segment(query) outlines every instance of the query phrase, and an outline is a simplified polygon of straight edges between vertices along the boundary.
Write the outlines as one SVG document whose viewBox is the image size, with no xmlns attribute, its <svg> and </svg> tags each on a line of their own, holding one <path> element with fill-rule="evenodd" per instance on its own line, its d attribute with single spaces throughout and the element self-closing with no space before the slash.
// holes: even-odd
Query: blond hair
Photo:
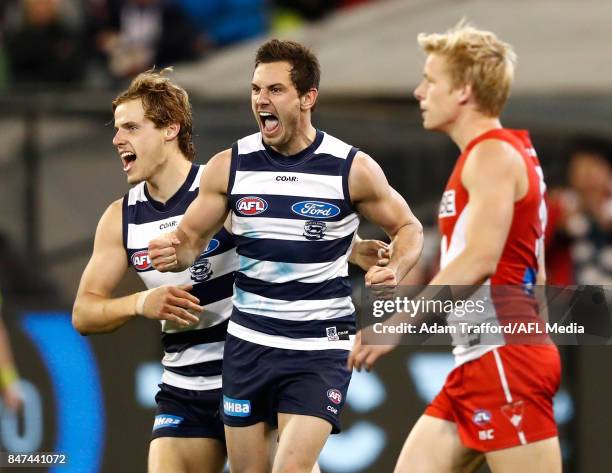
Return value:
<svg viewBox="0 0 612 473">
<path fill-rule="evenodd" d="M 511 46 L 497 38 L 494 33 L 477 29 L 462 19 L 458 24 L 443 34 L 419 34 L 417 39 L 420 46 L 427 54 L 437 54 L 446 58 L 448 70 L 450 74 L 453 88 L 468 84 L 471 85 L 475 100 L 481 113 L 494 117 L 499 116 L 509 96 L 516 62 L 516 55 Z"/>
<path fill-rule="evenodd" d="M 193 143 L 192 130 L 193 126 L 192 111 L 187 92 L 181 87 L 173 83 L 165 74 L 172 71 L 171 66 L 156 72 L 152 69 L 140 74 L 133 79 L 128 89 L 120 94 L 112 103 L 113 111 L 122 103 L 135 99 L 141 99 L 145 117 L 153 122 L 157 129 L 165 127 L 177 122 L 180 126 L 178 137 L 179 150 L 192 162 L 195 157 L 195 147 Z"/>
</svg>

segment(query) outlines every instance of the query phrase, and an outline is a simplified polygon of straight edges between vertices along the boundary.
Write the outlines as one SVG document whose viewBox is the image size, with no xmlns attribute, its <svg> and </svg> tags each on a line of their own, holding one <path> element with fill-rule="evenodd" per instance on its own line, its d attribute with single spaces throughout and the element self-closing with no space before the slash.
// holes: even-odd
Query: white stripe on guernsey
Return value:
<svg viewBox="0 0 612 473">
<path fill-rule="evenodd" d="M 246 195 L 257 194 L 279 195 L 296 196 L 299 192 L 303 192 L 310 196 L 317 196 L 317 198 L 335 199 L 339 200 L 344 199 L 342 180 L 342 176 L 330 176 L 326 175 L 291 172 L 271 171 L 237 171 L 235 174 L 235 181 L 232 189 L 231 194 L 242 194 Z M 276 177 L 281 175 L 284 176 L 295 177 L 297 180 L 281 181 L 277 181 Z M 305 198 L 303 199 L 314 201 L 316 198 Z"/>
<path fill-rule="evenodd" d="M 252 153 L 256 151 L 260 151 L 265 149 L 263 145 L 260 132 L 259 132 L 243 138 L 238 141 L 238 153 L 239 155 Z"/>
<path fill-rule="evenodd" d="M 348 276 L 348 268 L 347 264 L 348 254 L 332 262 L 318 263 L 289 263 L 257 260 L 243 256 L 239 256 L 239 262 L 240 272 L 251 278 L 278 283 L 292 282 L 313 283 L 321 283 L 336 277 L 343 277 Z"/>
<path fill-rule="evenodd" d="M 196 176 L 189 189 L 189 192 L 193 191 L 199 188 L 200 181 L 202 173 L 204 169 L 205 165 L 200 165 Z"/>
<path fill-rule="evenodd" d="M 497 349 L 493 349 L 493 353 L 496 363 L 502 386 L 506 399 L 507 403 L 512 403 L 513 401 L 508 382 L 505 373 L 502 361 Z"/>
<path fill-rule="evenodd" d="M 289 301 L 278 299 L 272 299 L 268 298 L 242 290 L 235 286 L 233 300 L 234 306 L 240 311 L 255 315 L 290 321 L 328 320 L 351 315 L 355 310 L 350 296 L 329 299 L 315 300 L 305 300 Z"/>
<path fill-rule="evenodd" d="M 254 343 L 265 346 L 283 349 L 298 350 L 322 350 L 337 349 L 350 351 L 353 345 L 355 336 L 350 335 L 348 340 L 331 341 L 324 337 L 318 338 L 303 338 L 297 339 L 267 334 L 258 332 L 230 321 L 228 328 L 228 333 L 238 338 Z"/>
<path fill-rule="evenodd" d="M 464 250 L 466 243 L 465 232 L 469 211 L 469 202 L 464 208 L 458 218 L 453 229 L 448 249 L 442 249 L 441 256 L 440 265 L 442 269 L 452 261 Z"/>
<path fill-rule="evenodd" d="M 144 192 L 144 188 L 145 182 L 141 182 L 129 191 L 128 198 L 128 205 L 134 205 L 138 202 L 143 202 L 148 200 Z"/>
<path fill-rule="evenodd" d="M 143 272 L 139 272 L 138 274 L 148 288 L 154 288 L 163 285 L 171 285 L 198 284 L 192 280 L 190 271 L 187 269 L 183 271 L 176 273 L 169 272 L 165 273 L 160 273 L 155 270 Z M 211 264 L 212 278 L 216 278 L 228 274 L 237 269 L 237 263 L 238 261 L 234 247 L 225 252 L 209 258 Z"/>
<path fill-rule="evenodd" d="M 254 218 L 242 217 L 236 214 L 232 214 L 232 231 L 234 235 L 242 236 L 251 238 L 299 241 L 305 241 L 304 232 L 305 220 L 298 220 L 278 218 L 268 218 L 262 217 Z M 326 227 L 322 241 L 328 241 L 338 239 L 346 236 L 357 230 L 359 223 L 359 216 L 354 213 L 339 221 L 327 221 L 323 219 L 316 219 L 317 221 L 325 223 Z"/>
<path fill-rule="evenodd" d="M 168 333 L 173 333 L 189 331 L 212 327 L 222 323 L 230 317 L 233 305 L 231 296 L 226 298 L 206 305 L 204 311 L 198 315 L 200 322 L 194 326 L 185 327 L 174 322 L 163 320 L 161 323 L 163 332 Z"/>
<path fill-rule="evenodd" d="M 184 215 L 177 215 L 164 219 L 162 219 L 147 223 L 138 224 L 130 223 L 128 225 L 128 231 L 127 248 L 147 248 L 150 241 L 154 238 L 162 234 L 171 232 L 177 228 L 183 216 Z"/>
<path fill-rule="evenodd" d="M 184 376 L 165 370 L 164 371 L 161 380 L 164 383 L 178 388 L 194 390 L 208 390 L 219 389 L 222 385 L 222 376 L 220 375 L 206 377 L 202 376 L 198 376 L 194 377 Z"/>
<path fill-rule="evenodd" d="M 527 443 L 525 435 L 523 431 L 519 431 L 518 433 L 519 439 L 522 445 L 526 445 Z"/>
<path fill-rule="evenodd" d="M 315 152 L 315 154 L 328 154 L 342 159 L 346 159 L 352 148 L 351 146 L 336 138 L 332 136 L 325 133 L 322 141 L 320 145 Z"/>
<path fill-rule="evenodd" d="M 178 367 L 187 366 L 199 363 L 221 360 L 223 358 L 224 346 L 224 342 L 216 342 L 212 343 L 206 343 L 192 346 L 180 352 L 170 353 L 166 353 L 162 361 L 162 365 L 169 367 Z"/>
</svg>

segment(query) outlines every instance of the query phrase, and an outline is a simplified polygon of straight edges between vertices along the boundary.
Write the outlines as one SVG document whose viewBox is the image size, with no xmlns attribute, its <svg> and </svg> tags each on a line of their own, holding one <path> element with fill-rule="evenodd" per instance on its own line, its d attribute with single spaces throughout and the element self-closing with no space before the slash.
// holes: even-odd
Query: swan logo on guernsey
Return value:
<svg viewBox="0 0 612 473">
<path fill-rule="evenodd" d="M 328 399 L 335 404 L 338 405 L 342 402 L 342 396 L 341 392 L 337 389 L 328 389 L 327 394 Z"/>
<path fill-rule="evenodd" d="M 338 215 L 341 209 L 337 206 L 329 203 L 317 201 L 302 201 L 292 205 L 291 210 L 296 214 L 310 218 L 321 219 L 331 218 Z"/>
<path fill-rule="evenodd" d="M 263 199 L 258 197 L 252 196 L 247 196 L 249 197 L 244 197 L 238 200 L 236 204 L 236 210 L 241 214 L 250 216 L 259 214 L 265 211 L 268 207 L 268 203 Z"/>
<path fill-rule="evenodd" d="M 138 271 L 144 271 L 150 269 L 151 265 L 150 260 L 148 254 L 148 250 L 140 250 L 131 255 L 131 261 L 134 268 Z"/>
</svg>

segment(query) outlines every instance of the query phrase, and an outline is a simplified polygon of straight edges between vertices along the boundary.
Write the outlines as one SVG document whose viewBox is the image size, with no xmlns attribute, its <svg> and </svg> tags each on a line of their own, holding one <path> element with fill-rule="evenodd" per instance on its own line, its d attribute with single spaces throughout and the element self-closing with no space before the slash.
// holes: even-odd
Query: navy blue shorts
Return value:
<svg viewBox="0 0 612 473">
<path fill-rule="evenodd" d="M 159 385 L 160 389 L 156 395 L 157 409 L 153 428 L 150 440 L 160 437 L 212 438 L 217 439 L 225 445 L 224 427 L 219 414 L 219 407 L 221 396 L 221 389 L 209 390 L 187 390 L 162 383 Z"/>
<path fill-rule="evenodd" d="M 339 416 L 344 404 L 352 372 L 347 369 L 347 359 L 349 354 L 348 350 L 315 350 L 311 351 L 279 349 L 251 343 L 228 334 L 225 343 L 223 367 L 223 397 L 221 417 L 225 425 L 236 427 L 247 426 L 264 421 L 276 427 L 277 414 L 282 413 L 306 415 L 326 419 L 332 426 L 332 433 L 338 433 L 341 429 Z"/>
</svg>

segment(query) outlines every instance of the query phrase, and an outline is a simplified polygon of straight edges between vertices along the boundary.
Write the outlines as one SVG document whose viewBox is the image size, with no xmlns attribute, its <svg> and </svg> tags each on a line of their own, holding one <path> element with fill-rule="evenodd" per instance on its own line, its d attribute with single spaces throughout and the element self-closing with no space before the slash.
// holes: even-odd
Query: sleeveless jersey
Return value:
<svg viewBox="0 0 612 473">
<path fill-rule="evenodd" d="M 514 213 L 509 233 L 500 259 L 495 272 L 483 287 L 479 288 L 474 298 L 484 302 L 485 310 L 464 321 L 474 324 L 487 323 L 501 325 L 518 321 L 539 322 L 537 307 L 532 291 L 538 269 L 538 255 L 543 244 L 543 235 L 546 222 L 546 208 L 544 200 L 545 185 L 541 167 L 527 130 L 493 129 L 479 136 L 470 142 L 456 163 L 443 195 L 439 212 L 439 228 L 442 235 L 440 268 L 446 266 L 464 250 L 466 238 L 465 230 L 470 210 L 469 195 L 461 181 L 462 170 L 474 146 L 483 141 L 493 139 L 506 142 L 519 152 L 525 162 L 528 181 L 528 189 L 526 195 L 514 203 Z M 453 337 L 455 355 L 457 364 L 477 358 L 496 347 L 510 341 L 508 335 L 490 334 L 472 334 L 468 337 Z"/>
<path fill-rule="evenodd" d="M 228 193 L 232 216 L 232 228 L 239 260 L 233 301 L 234 307 L 228 329 L 229 334 L 261 345 L 285 349 L 310 350 L 338 349 L 351 350 L 355 330 L 354 307 L 352 302 L 347 263 L 359 221 L 351 202 L 348 189 L 348 174 L 357 149 L 321 131 L 317 131 L 314 143 L 294 156 L 283 156 L 264 144 L 260 133 L 247 136 L 233 145 Z"/>
<path fill-rule="evenodd" d="M 165 205 L 151 199 L 144 182 L 133 187 L 123 199 L 123 238 L 130 265 L 135 269 L 148 289 L 166 285 L 193 284 L 192 294 L 198 297 L 205 310 L 199 315 L 200 321 L 196 326 L 184 327 L 169 321 L 162 321 L 162 344 L 164 349 L 162 382 L 179 388 L 195 390 L 208 390 L 221 388 L 222 357 L 228 321 L 231 313 L 231 300 L 237 260 L 233 238 L 224 228 L 220 230 L 190 268 L 180 273 L 160 273 L 151 266 L 147 251 L 149 240 L 176 229 L 189 205 L 197 196 L 203 166 L 193 165 L 184 184 Z"/>
</svg>

